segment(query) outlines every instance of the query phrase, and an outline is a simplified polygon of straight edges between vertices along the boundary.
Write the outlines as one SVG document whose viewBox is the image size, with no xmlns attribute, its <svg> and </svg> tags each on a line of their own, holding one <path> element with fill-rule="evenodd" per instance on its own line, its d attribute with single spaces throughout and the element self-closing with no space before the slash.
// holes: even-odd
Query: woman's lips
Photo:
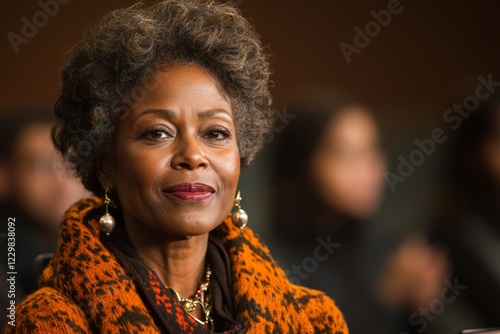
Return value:
<svg viewBox="0 0 500 334">
<path fill-rule="evenodd" d="M 175 185 L 163 191 L 175 197 L 188 201 L 202 201 L 207 199 L 211 197 L 215 191 L 212 187 L 201 183 L 184 183 Z"/>
</svg>

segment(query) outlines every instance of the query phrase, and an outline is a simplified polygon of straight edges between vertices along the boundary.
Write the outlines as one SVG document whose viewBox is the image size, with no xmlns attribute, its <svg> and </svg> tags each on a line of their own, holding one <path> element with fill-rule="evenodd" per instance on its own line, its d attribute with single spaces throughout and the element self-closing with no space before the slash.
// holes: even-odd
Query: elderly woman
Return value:
<svg viewBox="0 0 500 334">
<path fill-rule="evenodd" d="M 63 72 L 62 90 L 55 109 L 59 122 L 53 132 L 54 142 L 95 197 L 79 202 L 69 209 L 61 226 L 58 250 L 41 277 L 40 289 L 17 306 L 15 327 L 7 326 L 7 332 L 32 333 L 285 333 L 348 333 L 347 326 L 333 301 L 320 292 L 293 285 L 271 257 L 267 249 L 246 225 L 246 217 L 237 188 L 240 169 L 248 165 L 262 144 L 271 122 L 268 61 L 255 31 L 234 6 L 210 1 L 166 0 L 147 8 L 137 6 L 113 12 L 96 25 L 75 48 Z"/>
</svg>

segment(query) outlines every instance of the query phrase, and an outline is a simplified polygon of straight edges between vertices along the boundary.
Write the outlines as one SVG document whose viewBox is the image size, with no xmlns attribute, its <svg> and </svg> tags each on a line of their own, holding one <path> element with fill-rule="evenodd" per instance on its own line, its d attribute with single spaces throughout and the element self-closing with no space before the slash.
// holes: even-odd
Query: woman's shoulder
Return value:
<svg viewBox="0 0 500 334">
<path fill-rule="evenodd" d="M 257 327 L 263 332 L 270 332 L 293 328 L 295 332 L 305 332 L 347 334 L 348 330 L 342 315 L 332 299 L 322 292 L 292 284 L 288 279 L 286 274 L 273 258 L 268 248 L 251 229 L 240 230 L 232 225 L 230 220 L 226 220 L 219 228 L 216 235 L 223 243 L 230 258 L 235 300 L 241 312 L 240 316 L 247 319 L 252 328 Z M 258 319 L 259 326 L 254 322 Z"/>
<path fill-rule="evenodd" d="M 348 334 L 348 328 L 342 313 L 337 306 L 334 301 L 323 292 L 302 286 L 295 285 L 291 285 L 291 288 L 294 299 L 298 301 L 303 310 L 311 321 L 315 328 L 315 333 L 325 333 Z"/>
<path fill-rule="evenodd" d="M 54 288 L 48 287 L 42 287 L 26 298 L 16 307 L 15 316 L 15 326 L 7 325 L 5 332 L 6 334 L 13 333 L 31 333 L 35 334 L 58 333 L 90 333 L 85 313 L 69 298 Z"/>
</svg>

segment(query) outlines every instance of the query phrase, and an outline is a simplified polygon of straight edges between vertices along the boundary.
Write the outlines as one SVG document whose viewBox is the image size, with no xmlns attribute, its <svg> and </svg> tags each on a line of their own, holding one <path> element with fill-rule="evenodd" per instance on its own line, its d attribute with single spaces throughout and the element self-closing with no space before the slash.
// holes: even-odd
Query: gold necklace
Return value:
<svg viewBox="0 0 500 334">
<path fill-rule="evenodd" d="M 199 288 L 193 296 L 189 298 L 181 298 L 177 291 L 173 288 L 169 288 L 173 293 L 175 297 L 181 304 L 191 317 L 195 319 L 199 323 L 203 325 L 207 325 L 211 331 L 213 328 L 213 319 L 211 316 L 211 308 L 212 310 L 210 291 L 210 283 L 211 271 L 210 266 L 208 263 L 205 273 L 204 279 L 201 283 Z M 204 316 L 204 320 L 200 319 L 196 317 L 191 313 L 197 309 L 195 308 L 199 305 L 201 308 Z"/>
</svg>

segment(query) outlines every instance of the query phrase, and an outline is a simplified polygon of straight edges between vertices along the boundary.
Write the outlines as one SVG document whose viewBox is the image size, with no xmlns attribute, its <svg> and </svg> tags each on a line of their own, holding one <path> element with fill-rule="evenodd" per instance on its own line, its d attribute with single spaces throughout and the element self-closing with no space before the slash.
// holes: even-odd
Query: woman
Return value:
<svg viewBox="0 0 500 334">
<path fill-rule="evenodd" d="M 215 332 L 238 333 L 347 333 L 347 327 L 335 304 L 322 293 L 293 285 L 275 264 L 267 249 L 247 227 L 239 196 L 234 198 L 241 166 L 247 166 L 261 146 L 271 120 L 268 63 L 257 35 L 233 5 L 193 0 L 166 0 L 147 8 L 137 6 L 111 13 L 92 29 L 76 47 L 63 72 L 62 90 L 55 109 L 60 122 L 54 131 L 54 141 L 89 190 L 98 196 L 76 203 L 68 212 L 61 226 L 59 248 L 41 277 L 41 288 L 17 307 L 16 327 L 8 327 L 7 333 L 196 333 Z M 235 214 L 226 219 L 235 204 Z"/>
<path fill-rule="evenodd" d="M 380 137 L 376 122 L 370 111 L 363 105 L 353 100 L 334 96 L 330 93 L 305 93 L 287 106 L 287 112 L 295 117 L 283 132 L 277 135 L 273 152 L 272 195 L 272 223 L 274 240 L 270 240 L 270 247 L 278 261 L 287 271 L 290 281 L 322 290 L 334 298 L 343 311 L 351 333 L 398 333 L 408 326 L 408 317 L 413 311 L 406 311 L 406 306 L 423 303 L 441 291 L 440 257 L 423 242 L 417 239 L 409 239 L 398 246 L 386 236 L 382 240 L 374 220 L 383 197 L 384 186 L 385 158 L 381 148 Z M 426 291 L 416 285 L 425 281 Z"/>
<path fill-rule="evenodd" d="M 273 149 L 272 181 L 275 185 L 276 194 L 272 197 L 274 202 L 273 208 L 272 225 L 283 239 L 302 238 L 306 235 L 314 238 L 320 232 L 331 232 L 333 228 L 340 230 L 344 227 L 351 230 L 361 222 L 369 220 L 377 213 L 383 195 L 384 183 L 385 160 L 381 149 L 379 132 L 373 117 L 365 107 L 353 100 L 336 96 L 326 92 L 305 93 L 287 106 L 287 112 L 296 116 L 282 133 L 277 134 Z M 283 164 L 290 167 L 281 171 Z"/>
</svg>

